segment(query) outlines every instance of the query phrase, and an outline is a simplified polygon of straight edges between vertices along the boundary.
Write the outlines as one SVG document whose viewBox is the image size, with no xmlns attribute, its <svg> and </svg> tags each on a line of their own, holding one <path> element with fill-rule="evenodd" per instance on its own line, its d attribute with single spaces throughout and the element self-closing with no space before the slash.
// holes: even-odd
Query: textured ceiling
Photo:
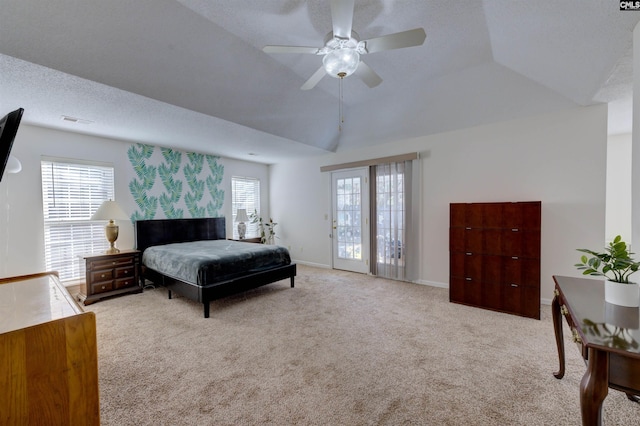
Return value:
<svg viewBox="0 0 640 426">
<path fill-rule="evenodd" d="M 338 131 L 339 81 L 326 75 L 312 91 L 298 89 L 321 66 L 321 56 L 297 54 L 267 54 L 261 50 L 264 45 L 321 46 L 332 26 L 329 1 L 257 0 L 83 0 L 3 0 L 0 18 L 0 106 L 4 112 L 24 106 L 26 123 L 205 152 L 265 163 L 371 145 L 599 102 L 612 102 L 610 133 L 630 131 L 632 29 L 640 19 L 640 12 L 622 12 L 614 0 L 539 0 L 532 2 L 505 0 L 428 1 L 424 0 L 356 0 L 353 27 L 362 40 L 420 27 L 424 28 L 428 37 L 422 46 L 375 53 L 362 57 L 384 82 L 370 89 L 354 75 L 345 79 L 343 87 L 344 125 Z M 63 114 L 92 122 L 72 124 L 60 119 Z"/>
</svg>

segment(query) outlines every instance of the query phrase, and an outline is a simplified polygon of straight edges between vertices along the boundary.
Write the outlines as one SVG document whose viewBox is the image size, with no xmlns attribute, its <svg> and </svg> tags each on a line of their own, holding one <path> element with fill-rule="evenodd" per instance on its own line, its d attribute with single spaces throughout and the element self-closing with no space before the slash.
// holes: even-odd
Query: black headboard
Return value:
<svg viewBox="0 0 640 426">
<path fill-rule="evenodd" d="M 172 243 L 187 242 L 201 240 L 207 240 L 226 239 L 225 217 L 218 218 L 165 219 L 147 220 L 139 220 L 135 222 L 134 227 L 136 247 L 139 250 L 144 251 L 147 247 Z"/>
</svg>

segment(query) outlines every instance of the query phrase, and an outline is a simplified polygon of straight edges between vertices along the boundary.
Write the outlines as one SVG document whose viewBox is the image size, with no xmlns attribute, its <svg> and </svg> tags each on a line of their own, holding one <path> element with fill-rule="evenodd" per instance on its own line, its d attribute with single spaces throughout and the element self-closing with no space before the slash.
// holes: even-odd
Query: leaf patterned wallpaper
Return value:
<svg viewBox="0 0 640 426">
<path fill-rule="evenodd" d="M 186 152 L 143 144 L 135 144 L 129 148 L 127 154 L 135 175 L 129 183 L 129 189 L 138 209 L 130 216 L 132 221 L 147 219 L 211 217 L 218 217 L 224 201 L 224 190 L 220 188 L 224 172 L 224 166 L 218 163 L 219 157 L 211 155 Z"/>
</svg>

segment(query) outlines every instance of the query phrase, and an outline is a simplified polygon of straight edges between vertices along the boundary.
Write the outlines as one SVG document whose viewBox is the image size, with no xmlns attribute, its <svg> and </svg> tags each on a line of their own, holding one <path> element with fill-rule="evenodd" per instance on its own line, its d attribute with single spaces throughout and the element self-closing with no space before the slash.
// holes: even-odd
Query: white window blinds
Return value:
<svg viewBox="0 0 640 426">
<path fill-rule="evenodd" d="M 81 255 L 101 252 L 108 248 L 108 243 L 104 234 L 104 223 L 89 221 L 91 216 L 105 200 L 114 199 L 114 167 L 86 164 L 77 164 L 69 162 L 43 160 L 41 163 L 46 269 L 59 271 L 61 282 L 84 277 L 84 261 Z"/>
<path fill-rule="evenodd" d="M 238 209 L 245 208 L 248 216 L 256 211 L 260 215 L 260 180 L 255 178 L 232 176 L 232 202 L 233 232 L 233 238 L 238 239 L 239 237 L 235 220 Z M 252 238 L 259 237 L 258 225 L 250 222 L 245 224 L 247 225 L 246 238 Z"/>
</svg>

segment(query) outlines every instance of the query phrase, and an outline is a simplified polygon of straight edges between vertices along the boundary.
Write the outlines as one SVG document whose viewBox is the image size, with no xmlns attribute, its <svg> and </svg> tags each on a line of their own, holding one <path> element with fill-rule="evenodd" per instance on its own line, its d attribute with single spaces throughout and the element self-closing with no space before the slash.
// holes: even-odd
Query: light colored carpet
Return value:
<svg viewBox="0 0 640 426">
<path fill-rule="evenodd" d="M 566 326 L 567 375 L 560 381 L 552 376 L 558 365 L 550 307 L 542 305 L 542 321 L 534 320 L 448 303 L 448 290 L 299 265 L 295 288 L 291 289 L 287 280 L 211 303 L 211 318 L 203 319 L 202 305 L 181 298 L 167 299 L 166 289 L 157 289 L 100 302 L 86 307 L 97 313 L 101 413 L 103 425 L 464 425 L 580 425 L 579 383 L 586 368 L 570 338 Z M 602 410 L 605 425 L 640 425 L 640 406 L 627 400 L 625 395 L 611 389 Z"/>
</svg>

